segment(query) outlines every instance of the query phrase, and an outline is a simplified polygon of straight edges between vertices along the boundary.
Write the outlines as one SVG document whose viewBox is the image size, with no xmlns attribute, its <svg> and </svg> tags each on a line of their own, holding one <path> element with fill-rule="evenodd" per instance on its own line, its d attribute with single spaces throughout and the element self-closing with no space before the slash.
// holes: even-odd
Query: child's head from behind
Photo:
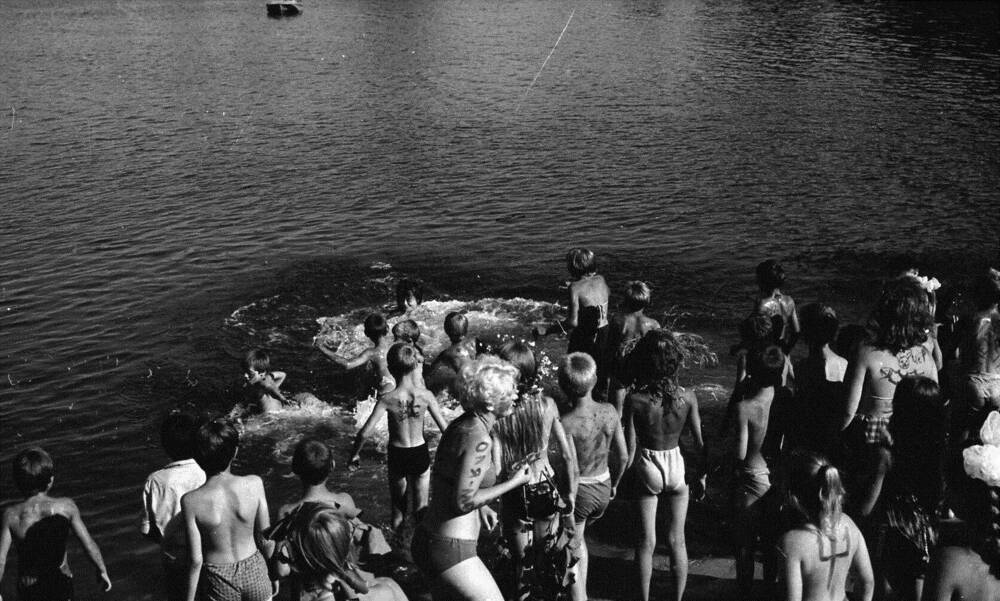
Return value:
<svg viewBox="0 0 1000 601">
<path fill-rule="evenodd" d="M 195 435 L 198 429 L 198 420 L 194 415 L 183 411 L 172 411 L 163 421 L 161 427 L 161 443 L 168 456 L 174 461 L 193 458 L 195 453 Z"/>
<path fill-rule="evenodd" d="M 651 291 L 649 286 L 645 282 L 639 281 L 631 281 L 626 283 L 623 290 L 624 294 L 623 307 L 624 311 L 631 313 L 643 310 L 649 306 L 651 299 Z"/>
<path fill-rule="evenodd" d="M 396 342 L 389 350 L 386 356 L 387 367 L 389 372 L 397 382 L 400 382 L 404 376 L 414 371 L 422 361 L 422 357 L 417 349 L 410 344 L 405 342 Z"/>
<path fill-rule="evenodd" d="M 236 454 L 239 444 L 239 433 L 234 422 L 227 418 L 216 418 L 201 426 L 195 436 L 195 460 L 204 471 L 209 475 L 220 473 L 228 468 Z"/>
<path fill-rule="evenodd" d="M 772 292 L 782 286 L 785 281 L 785 273 L 783 268 L 780 263 L 772 259 L 764 261 L 757 265 L 755 272 L 757 284 L 760 289 L 765 292 Z"/>
<path fill-rule="evenodd" d="M 784 352 L 776 345 L 770 345 L 759 351 L 753 352 L 748 356 L 747 371 L 754 385 L 758 389 L 772 386 L 777 387 L 781 385 L 783 377 L 786 359 Z"/>
<path fill-rule="evenodd" d="M 372 313 L 367 316 L 364 321 L 364 332 L 366 337 L 376 343 L 389 333 L 389 326 L 384 316 L 377 313 Z"/>
<path fill-rule="evenodd" d="M 500 358 L 514 366 L 519 371 L 519 385 L 522 390 L 535 384 L 537 377 L 537 361 L 533 350 L 526 342 L 517 340 L 511 340 L 502 345 L 499 350 L 498 355 Z"/>
<path fill-rule="evenodd" d="M 638 379 L 652 382 L 675 381 L 679 370 L 683 363 L 684 355 L 681 345 L 675 336 L 668 330 L 660 328 L 647 332 L 639 342 L 633 352 L 631 361 L 633 371 Z"/>
<path fill-rule="evenodd" d="M 444 330 L 446 334 L 452 342 L 456 342 L 465 337 L 468 331 L 468 320 L 464 315 L 458 312 L 449 312 L 444 321 Z"/>
<path fill-rule="evenodd" d="M 245 374 L 250 374 L 253 372 L 264 373 L 268 371 L 270 367 L 270 359 L 269 354 L 265 349 L 257 348 L 247 352 L 243 360 L 242 365 Z"/>
<path fill-rule="evenodd" d="M 313 585 L 322 585 L 326 583 L 328 576 L 332 575 L 343 580 L 358 593 L 363 594 L 368 592 L 367 585 L 357 572 L 353 564 L 354 554 L 351 523 L 338 514 L 335 508 L 319 503 L 304 503 L 296 514 L 286 540 L 286 551 L 292 567 L 306 583 Z"/>
<path fill-rule="evenodd" d="M 575 401 L 590 394 L 597 382 L 597 369 L 596 364 L 590 355 L 582 352 L 575 352 L 565 356 L 558 369 L 558 380 L 560 387 L 565 394 L 571 406 L 575 406 Z"/>
<path fill-rule="evenodd" d="M 801 326 L 802 336 L 810 345 L 822 347 L 833 342 L 836 338 L 839 326 L 839 321 L 836 313 L 831 307 L 817 303 L 811 303 L 802 308 L 801 315 Z"/>
<path fill-rule="evenodd" d="M 759 314 L 755 314 L 748 317 L 741 322 L 739 328 L 739 332 L 742 346 L 749 349 L 760 348 L 774 341 L 774 321 L 770 317 Z"/>
<path fill-rule="evenodd" d="M 392 331 L 395 341 L 408 343 L 414 345 L 418 344 L 421 334 L 419 326 L 412 318 L 398 322 L 392 329 Z"/>
<path fill-rule="evenodd" d="M 832 535 L 834 529 L 840 521 L 845 493 L 839 472 L 827 459 L 820 455 L 805 450 L 796 450 L 791 454 L 789 462 L 787 498 L 788 506 L 801 522 L 814 525 L 827 535 Z"/>
<path fill-rule="evenodd" d="M 569 250 L 566 256 L 567 268 L 569 272 L 573 277 L 578 278 L 591 274 L 596 273 L 597 267 L 595 256 L 591 250 L 581 247 L 577 247 Z"/>
<path fill-rule="evenodd" d="M 518 383 L 519 373 L 517 368 L 495 356 L 481 355 L 476 360 L 465 363 L 460 370 L 455 384 L 460 404 L 466 412 L 490 412 L 499 417 L 504 417 L 512 411 L 518 394 Z"/>
<path fill-rule="evenodd" d="M 306 485 L 316 485 L 325 482 L 332 470 L 335 463 L 331 452 L 327 444 L 317 438 L 305 438 L 296 445 L 292 459 L 292 470 Z"/>
<path fill-rule="evenodd" d="M 396 290 L 396 298 L 397 308 L 400 312 L 404 312 L 408 309 L 416 306 L 422 303 L 423 297 L 423 286 L 417 281 L 404 278 L 397 283 Z"/>
<path fill-rule="evenodd" d="M 16 486 L 21 493 L 27 496 L 47 491 L 52 484 L 54 469 L 53 462 L 48 453 L 39 447 L 32 447 L 22 451 L 16 455 L 13 461 L 13 476 Z"/>
<path fill-rule="evenodd" d="M 928 338 L 928 332 L 933 323 L 930 299 L 927 292 L 920 282 L 910 277 L 902 277 L 892 280 L 886 284 L 872 314 L 872 324 L 875 330 L 875 338 L 874 343 L 877 347 L 897 353 L 925 342 Z"/>
</svg>

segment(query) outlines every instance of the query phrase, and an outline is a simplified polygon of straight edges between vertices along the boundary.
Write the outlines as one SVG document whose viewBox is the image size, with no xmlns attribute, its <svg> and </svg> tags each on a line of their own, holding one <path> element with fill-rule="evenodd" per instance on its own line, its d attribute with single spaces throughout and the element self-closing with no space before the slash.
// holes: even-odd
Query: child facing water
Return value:
<svg viewBox="0 0 1000 601">
<path fill-rule="evenodd" d="M 409 506 L 408 491 L 413 498 L 414 512 L 418 515 L 427 506 L 430 472 L 430 456 L 424 436 L 425 417 L 429 414 L 443 434 L 446 425 L 434 395 L 424 387 L 421 375 L 422 355 L 409 343 L 396 343 L 387 352 L 387 366 L 396 384 L 394 389 L 380 396 L 368 419 L 356 436 L 349 467 L 355 468 L 359 465 L 361 449 L 384 415 L 388 415 L 389 427 L 389 440 L 387 461 L 393 528 L 398 530 L 403 523 Z"/>
<path fill-rule="evenodd" d="M 444 321 L 444 330 L 450 341 L 450 346 L 440 353 L 431 365 L 428 371 L 430 373 L 439 365 L 448 366 L 456 375 L 465 363 L 475 360 L 477 353 L 477 338 L 468 336 L 468 319 L 462 314 L 458 312 L 449 312 Z"/>
<path fill-rule="evenodd" d="M 633 379 L 627 368 L 627 358 L 637 341 L 647 332 L 661 327 L 659 322 L 645 315 L 644 311 L 649 306 L 651 299 L 651 290 L 646 282 L 630 281 L 624 287 L 624 300 L 622 304 L 622 312 L 613 316 L 609 327 L 608 348 L 610 355 L 609 363 L 610 377 L 609 398 L 620 415 L 629 384 Z"/>
<path fill-rule="evenodd" d="M 336 354 L 337 347 L 330 347 L 324 342 L 317 339 L 315 343 L 316 347 L 333 362 L 340 367 L 347 370 L 351 370 L 364 366 L 368 366 L 372 375 L 372 389 L 381 394 L 391 391 L 396 384 L 389 372 L 386 362 L 386 355 L 393 342 L 387 321 L 381 314 L 374 313 L 367 316 L 364 322 L 364 334 L 372 341 L 373 346 L 363 351 L 351 359 L 345 359 Z"/>
<path fill-rule="evenodd" d="M 779 289 L 785 282 L 785 273 L 783 268 L 776 260 L 770 259 L 758 264 L 755 271 L 759 294 L 755 302 L 755 313 L 771 318 L 775 327 L 776 342 L 785 353 L 789 353 L 795 344 L 800 332 L 799 320 L 794 300 Z"/>
<path fill-rule="evenodd" d="M 564 430 L 573 443 L 580 472 L 574 508 L 575 531 L 573 544 L 577 547 L 579 560 L 576 568 L 576 577 L 571 593 L 572 601 L 587 601 L 586 588 L 589 556 L 585 538 L 585 527 L 601 517 L 615 494 L 627 463 L 627 448 L 618 412 L 607 404 L 594 402 L 591 393 L 597 381 L 596 364 L 586 353 L 572 353 L 565 358 L 559 367 L 558 376 L 560 387 L 566 395 L 566 405 L 570 410 L 561 417 Z"/>
<path fill-rule="evenodd" d="M 71 531 L 79 540 L 91 562 L 98 571 L 98 580 L 106 593 L 112 586 L 101 553 L 82 520 L 78 507 L 72 499 L 49 496 L 54 480 L 54 472 L 52 458 L 41 448 L 34 447 L 21 451 L 13 460 L 13 475 L 16 486 L 25 499 L 5 509 L 0 527 L 0 579 L 2 579 L 8 553 L 13 544 L 18 556 L 17 590 L 19 598 L 28 601 L 34 599 L 73 599 L 73 583 L 67 560 L 66 545 Z"/>
<path fill-rule="evenodd" d="M 872 601 L 874 589 L 874 579 L 866 543 L 855 523 L 842 510 L 844 491 L 838 470 L 820 456 L 806 451 L 798 451 L 792 454 L 789 467 L 787 501 L 795 522 L 794 527 L 783 535 L 780 545 L 780 552 L 783 557 L 787 601 L 840 601 L 846 598 L 846 583 L 849 571 L 855 571 L 855 598 L 861 601 Z"/>
</svg>

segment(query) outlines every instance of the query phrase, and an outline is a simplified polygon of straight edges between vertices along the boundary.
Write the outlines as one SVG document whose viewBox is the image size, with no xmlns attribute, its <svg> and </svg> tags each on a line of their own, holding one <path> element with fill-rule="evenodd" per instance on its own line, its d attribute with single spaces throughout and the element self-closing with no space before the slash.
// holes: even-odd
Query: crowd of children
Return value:
<svg viewBox="0 0 1000 601">
<path fill-rule="evenodd" d="M 833 308 L 815 303 L 799 308 L 785 292 L 783 266 L 769 259 L 755 270 L 760 293 L 739 329 L 734 390 L 715 448 L 724 448 L 731 475 L 726 501 L 739 599 L 947 601 L 999 601 L 1000 589 L 1000 272 L 991 269 L 971 286 L 975 312 L 957 320 L 937 297 L 938 282 L 909 271 L 887 282 L 866 326 L 841 326 Z M 684 598 L 688 567 L 685 530 L 689 500 L 705 497 L 709 459 L 697 396 L 679 383 L 685 357 L 682 339 L 645 314 L 652 292 L 644 282 L 627 282 L 620 314 L 608 315 L 610 291 L 589 249 L 569 251 L 569 313 L 565 320 L 536 328 L 536 336 L 565 332 L 569 350 L 558 366 L 558 391 L 542 387 L 532 346 L 515 340 L 486 353 L 461 313 L 449 313 L 442 325 L 451 343 L 429 366 L 455 372 L 451 388 L 465 412 L 447 424 L 434 394 L 426 388 L 419 326 L 404 313 L 422 300 L 422 288 L 408 279 L 396 292 L 401 318 L 392 329 L 384 316 L 372 313 L 363 323 L 372 347 L 349 359 L 320 343 L 317 348 L 343 369 L 367 366 L 378 402 L 355 439 L 347 468 L 357 468 L 360 451 L 384 415 L 390 424 L 387 459 L 391 522 L 399 540 L 407 522 L 414 525 L 412 556 L 435 598 L 499 601 L 506 599 L 586 599 L 589 559 L 585 534 L 617 497 L 633 507 L 634 570 L 623 590 L 628 597 L 649 600 L 660 510 L 671 566 L 670 597 Z M 265 600 L 278 595 L 310 601 L 404 601 L 408 596 L 394 580 L 363 570 L 391 551 L 380 530 L 363 522 L 350 494 L 330 491 L 325 484 L 335 464 L 329 444 L 313 437 L 299 441 L 290 466 L 302 483 L 302 497 L 271 514 L 260 477 L 234 475 L 230 469 L 240 443 L 238 424 L 230 417 L 203 419 L 175 411 L 162 422 L 161 442 L 172 462 L 150 475 L 143 488 L 142 533 L 160 545 L 168 600 Z M 73 596 L 65 546 L 71 531 L 84 547 L 106 591 L 112 587 L 103 559 L 71 499 L 52 497 L 53 460 L 40 448 L 28 448 L 14 457 L 14 481 L 26 500 L 4 509 L 0 537 L 0 578 L 12 546 L 18 553 L 18 598 L 63 601 Z M 246 401 L 268 412 L 292 403 L 280 390 L 285 374 L 271 370 L 267 352 L 253 349 L 244 360 Z M 485 565 L 476 552 L 479 535 L 499 525 L 511 562 L 510 581 Z M 443 435 L 433 462 L 424 434 L 428 415 Z M 688 431 L 695 454 L 685 461 L 679 441 Z M 807 356 L 793 363 L 791 355 L 799 339 L 806 342 Z M 758 556 L 763 564 L 763 583 L 754 581 Z"/>
</svg>

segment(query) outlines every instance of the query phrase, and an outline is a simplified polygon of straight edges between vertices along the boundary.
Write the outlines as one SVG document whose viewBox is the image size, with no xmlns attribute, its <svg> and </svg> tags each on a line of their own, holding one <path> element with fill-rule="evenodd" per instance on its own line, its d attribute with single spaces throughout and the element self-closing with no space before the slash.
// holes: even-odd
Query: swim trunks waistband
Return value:
<svg viewBox="0 0 1000 601">
<path fill-rule="evenodd" d="M 596 476 L 580 476 L 578 480 L 579 484 L 599 484 L 610 480 L 610 470 L 606 470 L 600 474 Z"/>
</svg>

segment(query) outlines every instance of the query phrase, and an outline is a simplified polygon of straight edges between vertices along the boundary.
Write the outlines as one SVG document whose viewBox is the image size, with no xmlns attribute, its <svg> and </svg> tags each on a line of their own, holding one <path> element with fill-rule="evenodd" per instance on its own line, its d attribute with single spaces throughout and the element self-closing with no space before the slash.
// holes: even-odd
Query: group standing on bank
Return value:
<svg viewBox="0 0 1000 601">
<path fill-rule="evenodd" d="M 589 249 L 575 248 L 566 255 L 570 281 L 567 318 L 535 328 L 535 337 L 564 332 L 569 349 L 558 365 L 556 390 L 540 382 L 534 344 L 516 340 L 488 350 L 470 331 L 465 315 L 451 312 L 442 325 L 451 343 L 428 367 L 454 374 L 447 387 L 463 409 L 450 423 L 424 380 L 425 355 L 419 326 L 404 313 L 423 299 L 420 286 L 405 279 L 397 290 L 399 322 L 373 312 L 363 323 L 372 346 L 351 358 L 320 342 L 318 349 L 343 369 L 365 368 L 377 397 L 373 412 L 357 433 L 347 465 L 352 470 L 383 416 L 388 422 L 387 470 L 394 541 L 413 525 L 410 549 L 390 549 L 380 529 L 361 520 L 351 495 L 326 488 L 335 463 L 328 443 L 311 437 L 298 442 L 291 467 L 302 483 L 302 497 L 271 515 L 261 477 L 231 473 L 241 434 L 231 415 L 203 420 L 179 411 L 164 419 L 160 439 L 172 462 L 149 477 L 143 489 L 142 533 L 160 544 L 168 600 L 266 600 L 278 593 L 306 601 L 403 601 L 412 590 L 379 573 L 390 553 L 412 558 L 434 600 L 586 599 L 590 561 L 585 534 L 617 498 L 635 508 L 623 534 L 634 548 L 634 568 L 622 580 L 623 597 L 649 601 L 658 533 L 664 537 L 671 567 L 667 595 L 682 600 L 689 572 L 685 530 L 689 501 L 711 494 L 725 496 L 723 522 L 731 540 L 739 598 L 805 600 L 998 601 L 1000 593 L 1000 272 L 990 270 L 971 283 L 972 312 L 958 319 L 936 282 L 910 270 L 887 281 L 866 325 L 841 325 L 833 308 L 817 303 L 800 308 L 782 289 L 786 274 L 775 260 L 757 266 L 758 295 L 735 343 L 736 381 L 721 429 L 705 434 L 696 394 L 679 383 L 689 353 L 684 338 L 645 314 L 652 292 L 641 280 L 625 284 L 620 312 L 609 312 L 611 292 Z M 14 482 L 26 499 L 5 509 L 0 537 L 0 577 L 12 546 L 18 556 L 18 597 L 63 601 L 73 598 L 65 550 L 70 531 L 78 538 L 108 591 L 112 580 L 73 500 L 50 496 L 54 461 L 37 446 L 20 452 L 13 462 Z M 244 360 L 246 401 L 268 412 L 296 402 L 280 391 L 286 374 L 271 369 L 267 351 L 253 349 Z M 479 558 L 480 535 L 498 530 L 509 570 Z M 710 461 L 722 459 L 731 468 L 727 486 L 706 486 Z M 442 435 L 433 459 L 424 435 L 428 416 Z M 805 341 L 806 357 L 791 360 L 799 340 Z M 763 564 L 763 580 L 754 579 L 757 560 Z"/>
</svg>

